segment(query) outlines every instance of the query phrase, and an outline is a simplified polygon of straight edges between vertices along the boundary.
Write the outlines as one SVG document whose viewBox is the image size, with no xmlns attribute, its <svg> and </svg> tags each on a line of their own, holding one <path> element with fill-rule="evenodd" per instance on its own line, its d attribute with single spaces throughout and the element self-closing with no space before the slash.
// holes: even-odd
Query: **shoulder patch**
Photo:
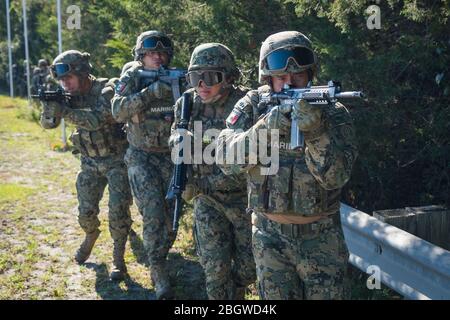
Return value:
<svg viewBox="0 0 450 320">
<path fill-rule="evenodd" d="M 228 117 L 227 116 L 226 122 L 232 125 L 234 125 L 238 120 L 241 117 L 242 113 L 243 112 L 238 109 L 234 108 Z"/>
<path fill-rule="evenodd" d="M 127 86 L 127 83 L 122 81 L 118 81 L 115 87 L 115 93 L 119 95 L 122 95 L 125 90 Z"/>
</svg>

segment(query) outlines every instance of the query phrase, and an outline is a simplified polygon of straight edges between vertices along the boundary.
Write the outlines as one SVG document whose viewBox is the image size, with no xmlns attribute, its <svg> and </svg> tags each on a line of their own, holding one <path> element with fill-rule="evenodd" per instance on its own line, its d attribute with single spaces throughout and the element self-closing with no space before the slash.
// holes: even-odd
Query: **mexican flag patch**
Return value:
<svg viewBox="0 0 450 320">
<path fill-rule="evenodd" d="M 235 109 L 234 108 L 226 120 L 228 124 L 234 125 L 238 120 L 242 114 L 243 113 L 239 110 Z"/>
<path fill-rule="evenodd" d="M 116 85 L 115 89 L 115 93 L 121 95 L 124 91 L 127 85 L 125 82 L 119 81 Z"/>
</svg>

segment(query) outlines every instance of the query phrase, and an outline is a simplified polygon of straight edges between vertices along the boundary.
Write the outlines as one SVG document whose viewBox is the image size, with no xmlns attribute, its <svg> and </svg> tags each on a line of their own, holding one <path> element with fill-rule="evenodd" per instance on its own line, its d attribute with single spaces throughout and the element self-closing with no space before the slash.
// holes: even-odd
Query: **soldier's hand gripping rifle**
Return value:
<svg viewBox="0 0 450 320">
<path fill-rule="evenodd" d="M 156 81 L 161 81 L 171 86 L 174 102 L 178 100 L 181 95 L 180 86 L 180 82 L 185 80 L 187 70 L 181 69 L 167 69 L 161 68 L 157 70 L 138 70 L 139 85 L 140 89 L 146 87 Z"/>
<path fill-rule="evenodd" d="M 38 99 L 43 102 L 55 101 L 58 102 L 67 102 L 71 99 L 71 95 L 65 93 L 63 89 L 59 87 L 59 88 L 54 91 L 47 91 L 42 87 L 38 89 L 38 94 L 36 95 L 31 95 L 31 98 L 36 99 Z"/>
<path fill-rule="evenodd" d="M 268 94 L 262 97 L 261 102 L 273 105 L 291 105 L 291 111 L 300 99 L 306 100 L 310 105 L 326 105 L 334 103 L 339 99 L 363 98 L 363 93 L 360 91 L 350 91 L 342 92 L 340 83 L 338 82 L 329 81 L 328 85 L 320 86 L 312 86 L 300 89 L 283 89 L 281 92 Z M 297 119 L 291 116 L 291 136 L 290 149 L 304 148 L 304 135 L 298 128 Z"/>
<path fill-rule="evenodd" d="M 180 217 L 182 206 L 182 194 L 186 187 L 187 173 L 187 165 L 183 161 L 183 135 L 180 135 L 179 141 L 176 142 L 175 148 L 178 148 L 178 158 L 175 164 L 172 179 L 165 199 L 171 200 L 175 198 L 175 205 L 173 217 L 173 231 L 176 233 L 178 229 L 178 221 Z M 177 130 L 183 129 L 188 130 L 191 112 L 191 102 L 189 93 L 183 93 L 181 112 L 181 118 L 176 125 Z"/>
</svg>

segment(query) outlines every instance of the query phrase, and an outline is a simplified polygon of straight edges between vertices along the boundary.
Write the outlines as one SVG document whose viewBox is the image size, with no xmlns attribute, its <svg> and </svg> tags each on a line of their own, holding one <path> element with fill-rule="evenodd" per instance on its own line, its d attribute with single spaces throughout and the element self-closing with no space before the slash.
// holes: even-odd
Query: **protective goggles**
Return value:
<svg viewBox="0 0 450 320">
<path fill-rule="evenodd" d="M 71 64 L 62 63 L 58 63 L 50 66 L 50 71 L 53 77 L 55 78 L 59 78 L 64 76 L 68 74 L 72 69 L 70 65 Z"/>
<path fill-rule="evenodd" d="M 163 48 L 171 48 L 171 42 L 168 38 L 164 37 L 149 37 L 151 38 L 146 38 L 143 42 L 143 48 L 146 49 L 155 49 L 159 46 Z"/>
<path fill-rule="evenodd" d="M 265 66 L 267 70 L 272 71 L 282 71 L 286 69 L 290 60 L 292 60 L 300 67 L 308 66 L 309 65 L 314 64 L 315 61 L 313 52 L 306 48 L 300 47 L 290 49 L 280 49 L 273 52 L 268 55 L 265 60 Z"/>
<path fill-rule="evenodd" d="M 224 72 L 218 71 L 190 71 L 186 76 L 187 82 L 193 87 L 198 87 L 200 81 L 203 81 L 204 83 L 207 87 L 211 87 L 214 85 L 219 84 L 223 82 L 225 78 Z"/>
</svg>

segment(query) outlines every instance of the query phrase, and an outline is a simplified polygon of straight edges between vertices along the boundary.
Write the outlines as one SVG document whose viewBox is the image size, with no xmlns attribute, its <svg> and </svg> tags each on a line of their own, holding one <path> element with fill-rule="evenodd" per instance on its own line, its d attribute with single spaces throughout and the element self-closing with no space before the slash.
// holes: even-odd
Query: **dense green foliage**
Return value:
<svg viewBox="0 0 450 320">
<path fill-rule="evenodd" d="M 91 52 L 96 74 L 103 76 L 117 76 L 123 63 L 132 59 L 131 50 L 138 34 L 144 30 L 155 29 L 163 30 L 173 37 L 176 48 L 173 64 L 179 67 L 186 66 L 193 48 L 203 42 L 222 42 L 233 50 L 244 74 L 243 82 L 250 86 L 257 86 L 257 62 L 260 44 L 269 34 L 284 30 L 299 30 L 308 35 L 315 45 L 321 64 L 318 83 L 333 79 L 342 81 L 344 88 L 363 90 L 367 96 L 365 103 L 347 103 L 355 120 L 359 142 L 360 155 L 354 169 L 353 176 L 344 193 L 344 201 L 367 211 L 380 209 L 432 204 L 450 204 L 450 155 L 449 136 L 450 110 L 449 105 L 450 83 L 449 79 L 450 51 L 450 1 L 392 0 L 370 1 L 246 0 L 242 1 L 220 0 L 199 1 L 125 0 L 69 1 L 63 0 L 63 22 L 68 18 L 65 8 L 73 4 L 79 5 L 81 10 L 81 30 L 69 30 L 63 25 L 63 49 L 76 49 Z M 51 60 L 58 52 L 57 38 L 56 1 L 29 0 L 28 20 L 31 62 L 35 64 L 41 56 Z M 15 64 L 22 64 L 24 57 L 21 1 L 12 1 L 11 12 Z M 6 92 L 5 74 L 7 66 L 5 5 L 0 5 L 0 82 L 2 91 Z M 368 30 L 366 23 L 369 15 L 366 10 L 371 4 L 379 4 L 381 17 L 381 29 Z"/>
</svg>

